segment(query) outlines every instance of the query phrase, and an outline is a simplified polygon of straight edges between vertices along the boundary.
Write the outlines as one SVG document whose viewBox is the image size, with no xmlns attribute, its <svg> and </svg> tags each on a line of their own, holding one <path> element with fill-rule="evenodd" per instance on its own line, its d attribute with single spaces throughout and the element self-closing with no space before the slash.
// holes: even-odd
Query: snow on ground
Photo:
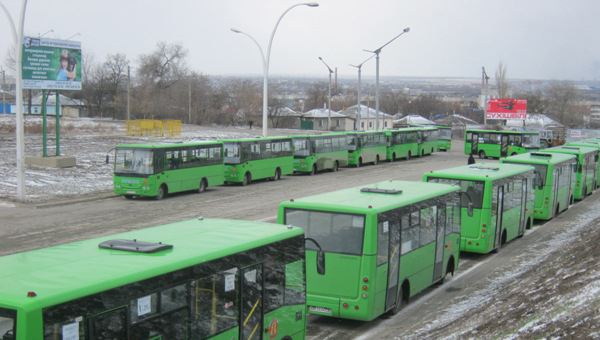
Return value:
<svg viewBox="0 0 600 340">
<path fill-rule="evenodd" d="M 27 202 L 42 202 L 57 199 L 65 199 L 112 192 L 112 166 L 105 164 L 105 158 L 108 151 L 118 144 L 125 143 L 134 143 L 192 141 L 255 137 L 262 133 L 259 129 L 250 130 L 244 127 L 206 127 L 183 124 L 181 136 L 173 138 L 126 136 L 125 122 L 107 119 L 73 118 L 63 117 L 61 121 L 60 151 L 62 156 L 74 156 L 76 160 L 76 167 L 59 169 L 31 166 L 27 166 L 25 174 Z M 14 115 L 0 115 L 0 196 L 0 200 L 11 201 L 16 199 L 16 146 L 14 128 L 16 121 Z M 42 156 L 41 117 L 26 117 L 25 150 L 26 156 Z M 48 118 L 48 126 L 53 129 L 48 134 L 48 156 L 55 156 L 55 134 L 53 128 L 55 123 L 53 118 Z M 298 131 L 280 130 L 270 131 L 270 133 L 281 135 L 298 133 Z"/>
</svg>

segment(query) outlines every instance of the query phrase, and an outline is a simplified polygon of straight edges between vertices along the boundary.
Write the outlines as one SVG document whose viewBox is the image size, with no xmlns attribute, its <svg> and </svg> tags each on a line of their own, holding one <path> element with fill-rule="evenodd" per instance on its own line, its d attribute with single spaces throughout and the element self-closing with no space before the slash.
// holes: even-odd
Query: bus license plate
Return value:
<svg viewBox="0 0 600 340">
<path fill-rule="evenodd" d="M 330 308 L 321 307 L 315 306 L 309 306 L 309 312 L 326 313 L 331 314 L 331 312 L 332 312 Z"/>
<path fill-rule="evenodd" d="M 126 191 L 126 194 L 136 194 L 136 192 L 134 191 Z"/>
</svg>

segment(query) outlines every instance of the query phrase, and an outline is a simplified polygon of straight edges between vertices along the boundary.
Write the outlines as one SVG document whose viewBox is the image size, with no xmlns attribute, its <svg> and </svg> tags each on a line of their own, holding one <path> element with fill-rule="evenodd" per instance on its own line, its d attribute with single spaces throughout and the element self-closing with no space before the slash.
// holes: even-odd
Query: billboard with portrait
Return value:
<svg viewBox="0 0 600 340">
<path fill-rule="evenodd" d="M 28 89 L 81 90 L 81 75 L 82 71 L 81 62 L 81 42 L 75 41 L 28 37 L 24 37 L 22 46 L 23 52 L 22 62 L 23 88 Z"/>
<path fill-rule="evenodd" d="M 527 118 L 527 99 L 520 99 L 506 98 L 502 99 L 496 98 L 491 98 L 488 103 L 486 119 L 491 119 L 518 119 L 522 120 Z"/>
</svg>

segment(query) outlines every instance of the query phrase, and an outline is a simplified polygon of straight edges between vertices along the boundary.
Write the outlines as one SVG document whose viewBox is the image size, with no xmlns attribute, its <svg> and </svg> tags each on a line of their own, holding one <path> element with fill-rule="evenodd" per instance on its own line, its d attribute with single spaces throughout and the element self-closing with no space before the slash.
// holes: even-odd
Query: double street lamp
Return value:
<svg viewBox="0 0 600 340">
<path fill-rule="evenodd" d="M 330 130 L 331 128 L 331 89 L 332 75 L 334 72 L 322 58 L 323 57 L 318 57 L 321 62 L 326 66 L 329 72 L 329 77 L 328 96 L 328 120 L 327 129 Z"/>
<path fill-rule="evenodd" d="M 379 130 L 379 55 L 382 49 L 396 39 L 405 33 L 409 33 L 410 29 L 409 27 L 406 27 L 401 33 L 379 48 L 372 51 L 368 50 L 364 50 L 371 53 L 373 53 L 376 57 L 376 129 Z M 382 120 L 382 127 L 383 125 L 383 118 Z"/>
<path fill-rule="evenodd" d="M 258 48 L 260 52 L 263 65 L 263 110 L 262 117 L 263 133 L 263 137 L 267 137 L 268 119 L 268 71 L 270 58 L 270 54 L 273 40 L 276 30 L 283 17 L 292 9 L 299 6 L 303 6 L 316 7 L 320 4 L 313 2 L 309 2 L 307 3 L 299 3 L 292 6 L 287 9 L 279 18 L 272 32 L 267 49 L 266 56 L 263 52 L 263 50 L 260 45 L 253 37 L 246 33 L 237 29 L 232 28 L 231 31 L 245 35 L 251 39 L 255 43 Z"/>
<path fill-rule="evenodd" d="M 361 117 L 361 98 L 360 94 L 361 86 L 361 71 L 362 65 L 375 56 L 375 54 L 373 54 L 373 55 L 358 65 L 353 65 L 351 64 L 349 65 L 358 69 L 358 80 L 357 101 L 357 118 L 355 131 L 360 129 Z M 369 108 L 367 108 L 367 118 L 370 119 L 369 114 Z"/>
</svg>

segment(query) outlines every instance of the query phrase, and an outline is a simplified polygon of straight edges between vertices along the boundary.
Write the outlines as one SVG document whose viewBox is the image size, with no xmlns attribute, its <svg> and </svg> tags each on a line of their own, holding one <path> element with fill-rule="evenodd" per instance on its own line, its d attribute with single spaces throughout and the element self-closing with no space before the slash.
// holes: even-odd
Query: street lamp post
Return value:
<svg viewBox="0 0 600 340">
<path fill-rule="evenodd" d="M 354 130 L 360 129 L 361 111 L 361 98 L 360 94 L 361 86 L 361 71 L 362 65 L 375 56 L 375 54 L 373 54 L 373 55 L 358 65 L 353 65 L 351 64 L 349 65 L 358 69 L 358 80 L 357 101 L 357 128 Z M 367 106 L 367 119 L 369 119 L 369 111 Z"/>
<path fill-rule="evenodd" d="M 303 6 L 316 7 L 320 4 L 313 2 L 307 3 L 299 3 L 292 6 L 287 9 L 279 18 L 272 32 L 267 49 L 266 57 L 260 45 L 253 37 L 246 33 L 237 29 L 231 29 L 231 31 L 245 35 L 251 39 L 255 43 L 259 49 L 263 63 L 263 115 L 262 119 L 263 123 L 263 137 L 267 136 L 268 119 L 267 121 L 268 113 L 268 72 L 270 57 L 270 53 L 274 36 L 278 26 L 284 16 L 292 9 L 299 6 Z"/>
<path fill-rule="evenodd" d="M 328 65 L 320 56 L 319 60 L 323 62 L 323 63 L 327 68 L 329 72 L 329 77 L 328 96 L 328 120 L 327 129 L 330 130 L 331 128 L 331 89 L 332 75 L 334 72 Z"/>
<path fill-rule="evenodd" d="M 2 84 L 3 102 L 3 108 L 2 113 L 6 113 L 6 98 L 5 93 L 6 95 L 5 76 L 5 71 L 0 65 L 2 76 Z"/>
<path fill-rule="evenodd" d="M 49 33 L 53 33 L 54 31 L 55 30 L 51 29 L 50 30 L 42 34 L 38 34 L 38 38 L 40 38 L 44 36 Z"/>
<path fill-rule="evenodd" d="M 379 55 L 382 49 L 396 39 L 405 33 L 409 33 L 410 29 L 409 27 L 406 27 L 401 33 L 379 48 L 375 50 L 372 51 L 368 50 L 364 50 L 371 53 L 373 53 L 376 57 L 376 129 L 379 130 Z"/>
<path fill-rule="evenodd" d="M 24 128 L 23 105 L 22 78 L 22 48 L 25 14 L 26 10 L 27 0 L 21 0 L 21 7 L 18 30 L 16 28 L 10 14 L 5 6 L 1 2 L 0 4 L 8 19 L 12 33 L 16 58 L 16 77 L 15 81 L 16 85 L 16 103 L 17 107 L 16 124 L 16 146 L 17 180 L 17 199 L 21 201 L 25 200 L 25 169 L 24 165 L 25 161 L 24 156 Z"/>
</svg>

